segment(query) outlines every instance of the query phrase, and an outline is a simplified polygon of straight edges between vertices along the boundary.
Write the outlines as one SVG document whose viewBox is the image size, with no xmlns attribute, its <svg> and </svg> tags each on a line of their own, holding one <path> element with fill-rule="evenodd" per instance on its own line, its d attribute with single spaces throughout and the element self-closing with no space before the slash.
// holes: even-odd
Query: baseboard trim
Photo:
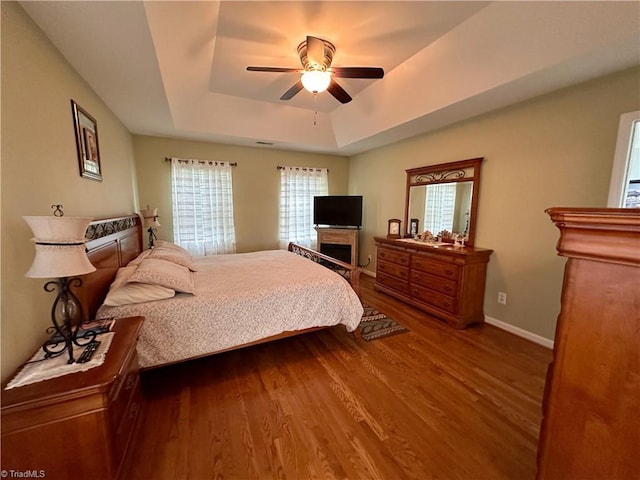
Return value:
<svg viewBox="0 0 640 480">
<path fill-rule="evenodd" d="M 502 321 L 496 319 L 485 315 L 485 322 L 496 327 L 523 338 L 550 349 L 553 349 L 554 341 L 530 332 Z"/>
<path fill-rule="evenodd" d="M 491 325 L 528 340 L 550 349 L 553 349 L 554 341 L 520 328 L 507 323 L 485 315 L 485 322 Z M 376 278 L 376 273 L 373 271 L 367 270 L 361 267 L 361 273 L 371 277 Z"/>
</svg>

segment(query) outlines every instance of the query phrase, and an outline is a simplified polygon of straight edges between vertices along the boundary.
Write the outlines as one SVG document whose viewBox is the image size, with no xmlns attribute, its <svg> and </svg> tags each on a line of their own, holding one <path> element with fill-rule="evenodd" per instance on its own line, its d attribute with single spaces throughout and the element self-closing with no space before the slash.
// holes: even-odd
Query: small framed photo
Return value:
<svg viewBox="0 0 640 480">
<path fill-rule="evenodd" d="M 389 219 L 388 221 L 388 225 L 387 238 L 401 238 L 401 220 L 397 219 Z"/>
<path fill-rule="evenodd" d="M 98 181 L 102 181 L 102 176 L 98 137 L 97 121 L 73 100 L 71 100 L 72 112 L 74 121 L 75 135 L 80 172 L 80 176 Z"/>
<path fill-rule="evenodd" d="M 417 235 L 419 230 L 419 219 L 415 218 L 411 218 L 413 219 L 410 219 L 410 224 L 409 233 L 411 237 L 413 237 Z"/>
</svg>

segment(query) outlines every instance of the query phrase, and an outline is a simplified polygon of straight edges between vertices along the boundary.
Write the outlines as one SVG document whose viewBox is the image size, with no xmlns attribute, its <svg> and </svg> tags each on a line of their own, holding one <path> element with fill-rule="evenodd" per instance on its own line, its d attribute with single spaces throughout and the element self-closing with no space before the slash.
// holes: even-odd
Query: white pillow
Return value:
<svg viewBox="0 0 640 480">
<path fill-rule="evenodd" d="M 138 266 L 129 264 L 128 266 L 122 267 L 117 270 L 116 275 L 114 280 L 110 286 L 110 290 L 115 289 L 119 287 L 128 282 L 129 277 L 134 273 Z"/>
<path fill-rule="evenodd" d="M 171 298 L 175 296 L 175 291 L 171 289 L 158 285 L 137 283 L 127 283 L 118 287 L 110 289 L 103 303 L 105 306 L 118 306 Z"/>
<path fill-rule="evenodd" d="M 160 259 L 146 258 L 138 266 L 128 280 L 129 283 L 138 283 L 159 285 L 177 291 L 175 292 L 195 293 L 195 283 L 192 272 L 187 268 L 168 261 Z"/>
</svg>

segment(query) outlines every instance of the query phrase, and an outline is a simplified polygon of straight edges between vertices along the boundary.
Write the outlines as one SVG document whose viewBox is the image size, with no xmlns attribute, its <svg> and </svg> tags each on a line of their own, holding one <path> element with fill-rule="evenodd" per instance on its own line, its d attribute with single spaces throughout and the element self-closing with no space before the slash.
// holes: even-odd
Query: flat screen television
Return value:
<svg viewBox="0 0 640 480">
<path fill-rule="evenodd" d="M 318 196 L 314 197 L 314 212 L 313 221 L 315 225 L 333 226 L 340 227 L 362 227 L 362 196 L 357 196 Z"/>
</svg>

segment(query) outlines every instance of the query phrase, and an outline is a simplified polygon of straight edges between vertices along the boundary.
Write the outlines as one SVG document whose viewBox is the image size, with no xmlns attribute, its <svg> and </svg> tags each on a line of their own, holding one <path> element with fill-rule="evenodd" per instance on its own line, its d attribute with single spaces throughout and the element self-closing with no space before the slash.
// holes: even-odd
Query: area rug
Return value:
<svg viewBox="0 0 640 480">
<path fill-rule="evenodd" d="M 399 324 L 392 319 L 368 305 L 364 304 L 363 303 L 364 311 L 361 322 L 358 327 L 360 335 L 364 340 L 368 341 L 406 332 L 409 330 L 407 328 Z"/>
</svg>

